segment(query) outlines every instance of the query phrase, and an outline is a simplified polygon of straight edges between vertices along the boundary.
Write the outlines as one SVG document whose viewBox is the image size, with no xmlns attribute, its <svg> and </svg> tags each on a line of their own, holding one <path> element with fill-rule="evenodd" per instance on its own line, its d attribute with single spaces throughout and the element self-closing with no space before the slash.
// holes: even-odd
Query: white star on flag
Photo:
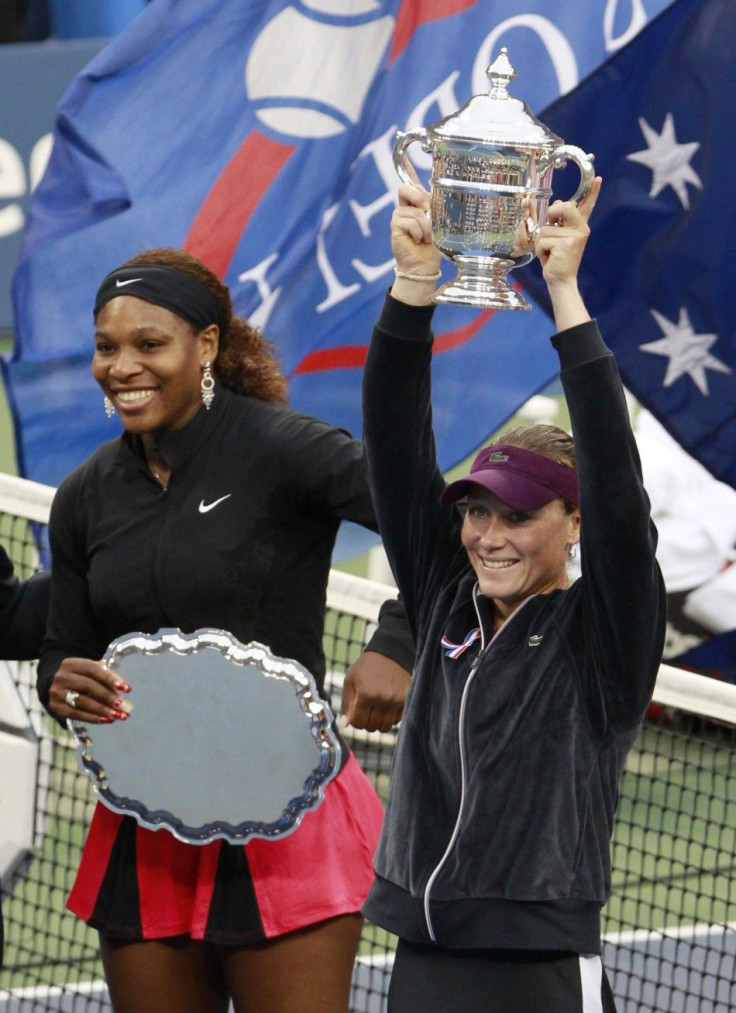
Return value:
<svg viewBox="0 0 736 1013">
<path fill-rule="evenodd" d="M 641 351 L 670 357 L 663 383 L 664 387 L 669 387 L 682 376 L 689 375 L 704 397 L 709 395 L 706 367 L 725 373 L 732 373 L 731 369 L 708 352 L 710 348 L 718 338 L 718 334 L 695 334 L 686 309 L 681 306 L 679 320 L 676 325 L 652 308 L 650 312 L 659 325 L 665 337 L 653 342 L 639 346 Z"/>
<path fill-rule="evenodd" d="M 702 189 L 701 179 L 688 163 L 701 145 L 697 142 L 678 144 L 676 137 L 672 113 L 668 111 L 660 135 L 641 116 L 638 121 L 649 148 L 628 155 L 626 159 L 640 163 L 650 168 L 654 172 L 649 197 L 655 197 L 668 185 L 672 187 L 685 209 L 689 209 L 689 198 L 687 188 L 687 183 Z"/>
</svg>

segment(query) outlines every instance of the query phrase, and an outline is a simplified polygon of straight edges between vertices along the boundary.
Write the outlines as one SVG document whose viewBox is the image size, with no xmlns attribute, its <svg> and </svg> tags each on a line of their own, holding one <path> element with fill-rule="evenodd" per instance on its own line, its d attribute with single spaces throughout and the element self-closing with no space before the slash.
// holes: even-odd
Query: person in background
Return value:
<svg viewBox="0 0 736 1013">
<path fill-rule="evenodd" d="M 659 533 L 657 557 L 661 567 L 668 597 L 668 622 L 663 660 L 671 661 L 710 637 L 736 629 L 736 527 L 736 490 L 717 479 L 683 449 L 648 411 L 642 408 L 636 414 L 634 428 L 646 486 L 651 502 L 651 512 Z"/>
<path fill-rule="evenodd" d="M 4 546 L 0 544 L 0 660 L 30 660 L 38 657 L 45 629 L 50 597 L 50 574 L 46 571 L 39 571 L 26 580 L 20 580 L 15 573 L 13 565 Z M 3 959 L 4 941 L 2 914 L 0 909 L 0 967 Z"/>
<path fill-rule="evenodd" d="M 610 840 L 620 777 L 651 697 L 664 641 L 665 591 L 655 556 L 656 538 L 617 366 L 578 293 L 577 274 L 601 180 L 597 178 L 586 199 L 552 205 L 535 245 L 549 292 L 558 334 L 553 337 L 575 440 L 558 427 L 536 424 L 509 430 L 477 453 L 469 474 L 447 486 L 437 465 L 431 413 L 432 305 L 440 258 L 431 241 L 428 193 L 403 184 L 390 229 L 397 273 L 374 333 L 364 375 L 364 442 L 380 531 L 416 639 L 417 659 L 394 754 L 386 815 L 375 862 L 376 878 L 363 911 L 373 922 L 399 937 L 388 998 L 389 1013 L 530 1013 L 592 1013 L 616 1009 L 601 961 L 600 913 L 611 889 Z M 582 545 L 582 576 L 570 585 L 566 563 L 579 541 Z M 499 380 L 489 361 L 488 398 Z"/>
<path fill-rule="evenodd" d="M 0 544 L 0 660 L 29 660 L 37 658 L 45 630 L 50 594 L 50 572 L 40 571 L 21 581 L 15 573 L 13 565 L 4 546 Z"/>
<path fill-rule="evenodd" d="M 264 336 L 232 312 L 229 289 L 199 261 L 180 250 L 162 249 L 142 253 L 106 276 L 97 293 L 92 371 L 104 394 L 105 411 L 118 413 L 124 430 L 60 483 L 50 517 L 53 585 L 49 625 L 39 664 L 38 696 L 54 717 L 93 725 L 135 719 L 135 691 L 100 661 L 112 640 L 131 631 L 225 629 L 243 643 L 257 641 L 308 668 L 321 690 L 326 670 L 322 642 L 331 551 L 342 518 L 376 528 L 361 444 L 343 431 L 287 407 L 285 380 Z M 67 907 L 99 931 L 103 964 L 114 1009 L 120 1013 L 224 1011 L 267 1010 L 271 1013 L 345 1013 L 362 922 L 360 910 L 373 877 L 371 862 L 382 818 L 381 802 L 351 753 L 343 748 L 344 766 L 326 788 L 323 802 L 290 834 L 277 840 L 191 845 L 97 804 Z M 389 728 L 399 715 L 414 648 L 399 606 L 391 602 L 358 665 L 349 707 L 352 724 Z"/>
</svg>

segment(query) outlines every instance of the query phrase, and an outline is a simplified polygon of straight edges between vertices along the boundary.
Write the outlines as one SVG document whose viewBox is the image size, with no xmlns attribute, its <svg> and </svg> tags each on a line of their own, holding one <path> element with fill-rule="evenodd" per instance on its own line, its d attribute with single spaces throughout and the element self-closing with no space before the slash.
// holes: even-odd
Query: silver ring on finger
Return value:
<svg viewBox="0 0 736 1013">
<path fill-rule="evenodd" d="M 76 708 L 77 703 L 80 693 L 72 690 L 68 690 L 65 695 L 65 700 L 69 707 L 73 709 Z"/>
</svg>

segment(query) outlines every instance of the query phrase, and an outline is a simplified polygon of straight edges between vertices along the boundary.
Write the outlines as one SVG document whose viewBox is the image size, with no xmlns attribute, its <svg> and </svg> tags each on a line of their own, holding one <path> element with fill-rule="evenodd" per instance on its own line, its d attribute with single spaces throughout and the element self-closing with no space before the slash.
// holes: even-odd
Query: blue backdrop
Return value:
<svg viewBox="0 0 736 1013">
<path fill-rule="evenodd" d="M 388 224 L 397 187 L 390 154 L 396 129 L 434 122 L 489 86 L 484 71 L 505 44 L 519 75 L 511 90 L 537 113 L 625 45 L 666 5 L 665 0 L 592 0 L 580 5 L 524 0 L 510 9 L 502 0 L 268 0 L 156 0 L 86 67 L 60 102 L 49 169 L 35 192 L 14 285 L 16 340 L 15 359 L 4 370 L 18 426 L 18 456 L 24 475 L 53 484 L 118 428 L 103 415 L 101 397 L 89 375 L 92 296 L 103 274 L 145 246 L 185 245 L 221 274 L 232 288 L 237 309 L 263 326 L 279 348 L 295 406 L 360 432 L 360 371 L 370 330 L 391 275 Z M 435 407 L 440 461 L 446 469 L 464 457 L 555 374 L 555 359 L 547 340 L 552 326 L 543 312 L 493 314 L 443 306 L 436 316 Z M 564 140 L 579 142 L 572 126 Z"/>
<path fill-rule="evenodd" d="M 57 104 L 72 80 L 100 49 L 104 39 L 0 45 L 0 330 L 11 330 L 13 325 L 11 302 L 11 280 L 16 264 L 30 204 L 32 185 L 38 182 L 48 160 Z"/>
</svg>

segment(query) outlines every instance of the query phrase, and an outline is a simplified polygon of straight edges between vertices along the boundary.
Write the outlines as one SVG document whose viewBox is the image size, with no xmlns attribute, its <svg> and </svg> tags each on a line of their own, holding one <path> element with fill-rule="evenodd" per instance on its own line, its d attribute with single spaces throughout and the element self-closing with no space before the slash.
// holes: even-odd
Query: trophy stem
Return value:
<svg viewBox="0 0 736 1013">
<path fill-rule="evenodd" d="M 518 266 L 518 262 L 506 258 L 466 257 L 457 255 L 452 258 L 458 269 L 458 274 L 456 278 L 440 287 L 434 294 L 433 303 L 448 303 L 483 308 L 529 310 L 533 309 L 519 292 L 509 286 L 505 276 L 511 268 Z"/>
</svg>

